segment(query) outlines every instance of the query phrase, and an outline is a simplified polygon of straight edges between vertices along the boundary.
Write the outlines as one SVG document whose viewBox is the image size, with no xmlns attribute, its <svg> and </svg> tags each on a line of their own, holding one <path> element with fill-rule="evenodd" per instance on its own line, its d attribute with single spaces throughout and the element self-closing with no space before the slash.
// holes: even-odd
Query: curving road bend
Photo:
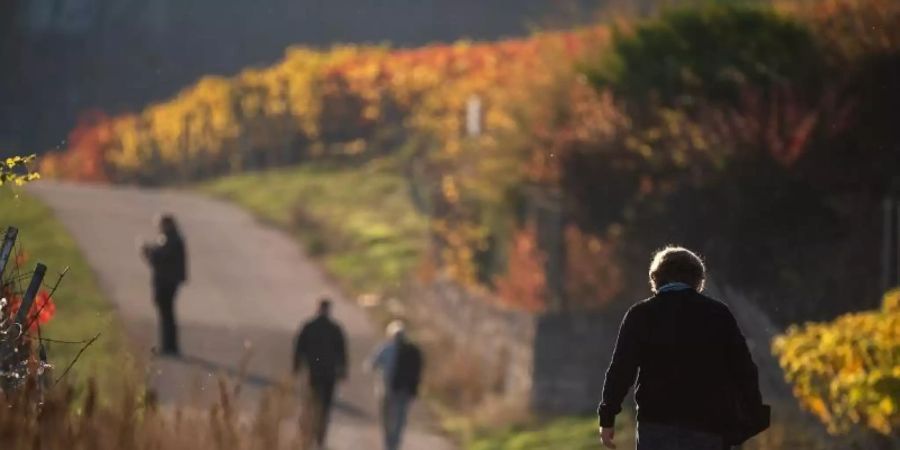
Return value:
<svg viewBox="0 0 900 450">
<path fill-rule="evenodd" d="M 340 387 L 329 438 L 329 450 L 379 450 L 378 423 L 371 377 L 361 372 L 362 362 L 381 337 L 361 308 L 344 298 L 288 235 L 261 224 L 243 210 L 227 203 L 187 192 L 41 182 L 29 187 L 29 191 L 47 203 L 75 238 L 100 281 L 102 289 L 115 304 L 137 355 L 147 357 L 148 382 L 158 393 L 162 403 L 201 406 L 215 398 L 217 374 L 237 374 L 241 358 L 249 358 L 241 400 L 245 405 L 255 404 L 264 389 L 286 376 L 289 370 L 293 338 L 300 324 L 313 313 L 318 299 L 325 294 L 335 300 L 334 316 L 341 322 L 350 340 L 351 378 Z M 178 218 L 189 252 L 189 281 L 179 294 L 177 308 L 183 357 L 179 359 L 157 358 L 151 353 L 156 341 L 156 314 L 151 300 L 149 270 L 138 256 L 137 241 L 154 235 L 152 217 L 159 212 L 170 212 Z M 419 408 L 406 435 L 406 450 L 449 450 L 455 447 L 430 429 L 425 413 Z"/>
</svg>

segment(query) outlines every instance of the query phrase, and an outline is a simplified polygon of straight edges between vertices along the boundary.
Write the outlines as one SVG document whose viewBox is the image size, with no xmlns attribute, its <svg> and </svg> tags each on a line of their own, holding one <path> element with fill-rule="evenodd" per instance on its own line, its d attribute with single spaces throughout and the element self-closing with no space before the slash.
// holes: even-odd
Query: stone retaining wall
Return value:
<svg viewBox="0 0 900 450">
<path fill-rule="evenodd" d="M 473 355 L 486 374 L 496 375 L 494 391 L 501 396 L 516 400 L 527 399 L 534 410 L 542 412 L 565 413 L 587 413 L 595 409 L 616 334 L 620 314 L 535 314 L 503 308 L 486 295 L 470 292 L 446 281 L 439 281 L 420 289 L 415 302 L 427 323 L 437 327 L 458 347 Z"/>
<path fill-rule="evenodd" d="M 461 288 L 449 282 L 439 281 L 425 287 L 421 287 L 412 303 L 417 306 L 417 313 L 427 325 L 438 327 L 440 333 L 450 339 L 454 345 L 473 355 L 484 371 L 494 377 L 492 389 L 503 396 L 521 398 L 531 392 L 532 386 L 534 356 L 532 348 L 535 332 L 534 316 L 525 312 L 509 310 L 494 305 L 490 298 Z"/>
</svg>

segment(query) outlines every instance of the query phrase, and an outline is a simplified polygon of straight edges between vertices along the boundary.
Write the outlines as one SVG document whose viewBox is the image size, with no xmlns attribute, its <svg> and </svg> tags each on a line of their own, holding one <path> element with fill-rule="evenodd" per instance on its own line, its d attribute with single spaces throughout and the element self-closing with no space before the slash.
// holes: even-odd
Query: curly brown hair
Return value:
<svg viewBox="0 0 900 450">
<path fill-rule="evenodd" d="M 698 291 L 702 290 L 704 285 L 706 270 L 704 263 L 698 255 L 689 249 L 678 246 L 668 246 L 654 254 L 649 270 L 649 278 L 652 291 L 656 293 L 660 287 L 670 283 L 679 282 L 688 284 Z"/>
</svg>

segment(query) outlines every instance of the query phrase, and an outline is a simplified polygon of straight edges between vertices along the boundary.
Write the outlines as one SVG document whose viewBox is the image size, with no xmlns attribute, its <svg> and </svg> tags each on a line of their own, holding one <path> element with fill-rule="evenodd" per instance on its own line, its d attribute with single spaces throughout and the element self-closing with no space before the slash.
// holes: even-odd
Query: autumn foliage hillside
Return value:
<svg viewBox="0 0 900 450">
<path fill-rule="evenodd" d="M 324 51 L 295 46 L 275 66 L 249 69 L 233 77 L 205 77 L 172 98 L 135 113 L 110 117 L 90 112 L 71 134 L 68 150 L 43 157 L 43 174 L 80 180 L 151 184 L 183 182 L 319 159 L 353 163 L 384 155 L 395 157 L 418 211 L 429 219 L 433 240 L 432 256 L 442 270 L 463 283 L 496 286 L 532 286 L 515 296 L 532 307 L 542 307 L 549 297 L 569 296 L 568 304 L 597 308 L 616 298 L 641 295 L 645 287 L 641 268 L 648 252 L 667 241 L 679 241 L 704 250 L 730 284 L 773 297 L 809 298 L 789 305 L 767 304 L 767 310 L 783 323 L 810 318 L 826 319 L 847 311 L 859 288 L 871 307 L 878 299 L 874 272 L 861 269 L 877 249 L 878 206 L 900 164 L 893 149 L 899 140 L 889 119 L 897 100 L 898 46 L 898 3 L 888 0 L 830 0 L 814 3 L 784 0 L 773 9 L 738 6 L 717 6 L 669 11 L 651 19 L 636 19 L 563 33 L 539 33 L 527 39 L 431 46 L 398 50 L 380 46 L 338 46 Z M 546 231 L 530 223 L 548 201 L 563 215 L 557 254 L 547 247 Z M 565 264 L 565 280 L 516 280 L 503 277 L 534 267 Z M 852 269 L 852 283 L 836 283 L 822 264 L 827 260 Z"/>
<path fill-rule="evenodd" d="M 567 34 L 540 35 L 530 39 L 475 44 L 467 42 L 405 50 L 368 46 L 339 46 L 323 52 L 301 47 L 289 49 L 283 61 L 266 69 L 249 69 L 231 78 L 205 77 L 170 100 L 150 106 L 138 113 L 112 117 L 90 112 L 72 133 L 67 152 L 44 157 L 44 173 L 92 181 L 142 181 L 159 183 L 186 180 L 299 161 L 314 156 L 393 150 L 391 138 L 397 139 L 400 132 L 427 134 L 444 141 L 461 133 L 465 102 L 473 95 L 481 95 L 486 106 L 485 128 L 495 130 L 516 126 L 508 112 L 524 92 L 522 88 L 544 75 L 548 59 L 542 60 L 541 50 L 549 46 L 564 48 L 569 60 L 555 60 L 561 66 L 571 65 L 579 50 L 606 37 L 603 28 Z M 451 154 L 458 152 L 460 143 L 450 139 L 442 150 Z"/>
<path fill-rule="evenodd" d="M 881 296 L 878 266 L 884 198 L 898 195 L 896 180 L 900 171 L 900 132 L 895 119 L 900 97 L 900 4 L 894 0 L 784 0 L 765 5 L 721 1 L 564 33 L 538 33 L 529 38 L 481 43 L 464 42 L 399 50 L 378 46 L 338 46 L 327 50 L 293 47 L 277 65 L 247 70 L 233 77 L 205 77 L 167 101 L 121 116 L 88 115 L 72 136 L 68 150 L 43 157 L 43 174 L 83 180 L 149 184 L 180 183 L 321 159 L 337 169 L 385 160 L 427 224 L 428 243 L 417 256 L 430 274 L 441 272 L 459 282 L 492 290 L 510 307 L 541 311 L 549 308 L 596 309 L 646 296 L 646 262 L 653 249 L 674 241 L 703 252 L 717 281 L 750 297 L 779 325 L 831 320 L 859 310 L 878 308 Z M 820 384 L 805 386 L 806 372 L 792 372 L 803 399 L 826 423 L 849 423 L 880 435 L 896 432 L 892 405 L 865 400 L 875 389 L 859 391 L 855 378 L 825 393 Z M 786 367 L 813 353 L 783 347 Z M 863 324 L 877 330 L 891 314 L 866 315 Z M 836 353 L 857 351 L 850 344 L 814 357 L 831 364 Z M 812 327 L 790 333 L 789 342 L 808 342 Z M 842 406 L 844 393 L 862 406 L 863 414 Z M 897 382 L 893 367 L 886 376 Z"/>
<path fill-rule="evenodd" d="M 529 177 L 544 178 L 546 160 L 529 147 L 507 144 L 517 136 L 535 101 L 534 92 L 553 92 L 563 74 L 571 78 L 576 61 L 588 50 L 603 46 L 610 36 L 609 28 L 598 27 L 565 33 L 537 34 L 533 38 L 485 43 L 464 42 L 405 50 L 371 46 L 338 46 L 323 52 L 301 47 L 289 49 L 283 61 L 273 67 L 247 70 L 232 78 L 206 77 L 167 102 L 155 104 L 138 113 L 111 117 L 91 112 L 71 134 L 69 148 L 63 153 L 46 155 L 42 162 L 43 174 L 77 180 L 153 184 L 189 181 L 324 158 L 353 161 L 385 154 L 398 154 L 405 174 L 414 186 L 418 207 L 433 218 L 432 228 L 443 244 L 436 256 L 452 276 L 472 284 L 491 277 L 478 273 L 476 249 L 484 249 L 490 232 L 484 225 L 482 212 L 495 207 L 503 214 L 508 211 L 509 191 Z M 477 103 L 479 135 L 467 133 L 466 109 Z M 595 96 L 581 81 L 574 96 Z"/>
</svg>

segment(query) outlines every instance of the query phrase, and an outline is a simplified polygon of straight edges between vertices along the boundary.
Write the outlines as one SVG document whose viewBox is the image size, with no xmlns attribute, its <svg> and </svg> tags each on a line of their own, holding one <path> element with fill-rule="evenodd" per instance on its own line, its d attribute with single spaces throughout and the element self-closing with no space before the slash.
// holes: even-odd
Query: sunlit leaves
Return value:
<svg viewBox="0 0 900 450">
<path fill-rule="evenodd" d="M 855 426 L 864 426 L 886 435 L 900 431 L 900 288 L 885 294 L 881 310 L 845 315 L 830 323 L 813 323 L 793 327 L 774 341 L 773 347 L 799 400 L 835 433 L 843 433 Z"/>
<path fill-rule="evenodd" d="M 36 180 L 40 178 L 39 173 L 32 171 L 31 166 L 37 157 L 34 154 L 27 156 L 16 156 L 5 158 L 0 165 L 0 186 L 9 183 L 19 186 L 23 185 L 28 182 Z"/>
</svg>

